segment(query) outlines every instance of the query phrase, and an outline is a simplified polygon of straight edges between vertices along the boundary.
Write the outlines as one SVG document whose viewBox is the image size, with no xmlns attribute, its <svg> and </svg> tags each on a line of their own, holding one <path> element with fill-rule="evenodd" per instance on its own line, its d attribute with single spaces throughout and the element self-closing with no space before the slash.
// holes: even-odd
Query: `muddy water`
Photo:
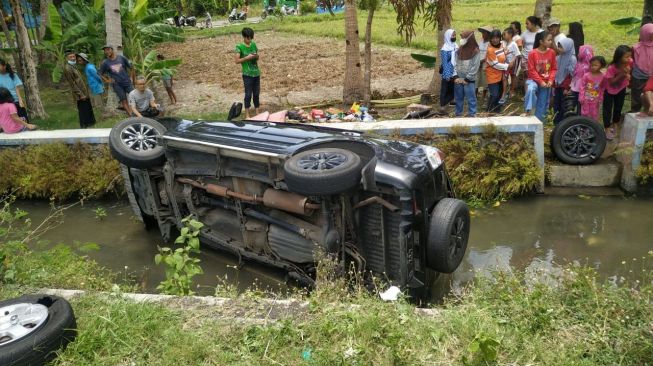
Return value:
<svg viewBox="0 0 653 366">
<path fill-rule="evenodd" d="M 469 280 L 473 271 L 548 268 L 573 261 L 591 266 L 607 277 L 624 275 L 630 270 L 638 267 L 638 260 L 653 248 L 653 200 L 638 198 L 602 197 L 582 198 L 574 196 L 539 196 L 533 198 L 514 200 L 495 208 L 473 211 L 472 230 L 467 255 L 458 271 L 449 277 L 455 286 Z M 42 236 L 52 245 L 57 243 L 92 242 L 99 244 L 99 250 L 85 253 L 100 263 L 116 271 L 136 277 L 145 290 L 152 291 L 163 278 L 163 269 L 154 265 L 153 258 L 162 242 L 157 230 L 146 231 L 141 223 L 136 221 L 127 202 L 92 202 L 66 210 L 64 223 Z M 261 288 L 284 289 L 284 273 L 247 261 L 240 270 L 236 269 L 237 259 L 230 255 L 210 250 L 204 250 L 201 257 L 204 274 L 197 279 L 202 293 L 210 294 L 218 283 L 216 276 L 225 277 L 241 289 L 249 287 L 256 281 Z M 45 202 L 20 202 L 18 206 L 29 212 L 35 223 L 46 216 L 50 209 Z M 102 208 L 108 215 L 101 219 L 96 218 L 96 208 Z"/>
</svg>

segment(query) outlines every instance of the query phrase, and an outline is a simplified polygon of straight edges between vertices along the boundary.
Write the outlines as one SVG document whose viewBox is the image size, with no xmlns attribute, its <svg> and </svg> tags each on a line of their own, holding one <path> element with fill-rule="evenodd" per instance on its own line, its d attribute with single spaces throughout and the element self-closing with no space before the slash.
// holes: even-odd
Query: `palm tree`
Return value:
<svg viewBox="0 0 653 366">
<path fill-rule="evenodd" d="M 364 56 L 365 66 L 363 74 L 363 84 L 364 88 L 363 95 L 363 99 L 364 105 L 369 106 L 371 98 L 371 57 L 372 50 L 371 48 L 372 24 L 375 11 L 381 6 L 381 0 L 362 0 L 360 4 L 361 8 L 368 11 L 365 33 L 365 39 Z"/>
<path fill-rule="evenodd" d="M 26 92 L 26 101 L 28 109 L 32 117 L 37 118 L 46 118 L 47 116 L 41 100 L 39 91 L 37 73 L 35 65 L 34 53 L 32 51 L 32 45 L 29 38 L 27 29 L 24 21 L 22 9 L 19 0 L 10 0 L 10 4 L 15 22 L 19 57 L 23 74 L 24 87 Z"/>
<path fill-rule="evenodd" d="M 105 0 L 105 16 L 106 38 L 106 44 L 114 46 L 114 51 L 119 54 L 122 54 L 122 47 L 118 49 L 117 46 L 122 46 L 122 30 L 120 8 L 120 0 Z M 119 102 L 117 96 L 112 90 L 107 93 L 107 99 L 104 112 L 108 115 L 115 115 L 116 113 L 115 107 L 117 106 Z"/>
<path fill-rule="evenodd" d="M 347 105 L 362 99 L 363 95 L 363 81 L 361 71 L 361 67 L 359 43 L 359 34 L 358 30 L 356 0 L 345 0 L 345 34 L 346 40 L 345 69 L 343 93 L 343 102 Z"/>
</svg>

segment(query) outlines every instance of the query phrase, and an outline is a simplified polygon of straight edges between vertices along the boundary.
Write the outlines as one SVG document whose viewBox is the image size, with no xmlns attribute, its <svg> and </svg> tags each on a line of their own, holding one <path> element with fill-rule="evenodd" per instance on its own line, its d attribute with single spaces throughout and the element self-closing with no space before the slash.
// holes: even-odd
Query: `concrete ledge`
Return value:
<svg viewBox="0 0 653 366">
<path fill-rule="evenodd" d="M 484 126 L 492 124 L 498 127 L 501 131 L 509 133 L 527 133 L 532 134 L 534 147 L 541 170 L 540 191 L 544 189 L 544 137 L 543 124 L 535 117 L 502 116 L 498 117 L 470 118 L 454 118 L 407 120 L 396 120 L 376 122 L 325 123 L 315 124 L 334 128 L 372 132 L 383 135 L 389 135 L 397 131 L 402 135 L 407 136 L 421 134 L 428 130 L 435 134 L 449 134 L 452 127 L 462 126 L 469 128 L 471 133 L 484 133 Z"/>
<path fill-rule="evenodd" d="M 0 145 L 9 146 L 57 143 L 73 144 L 77 143 L 98 144 L 104 144 L 108 143 L 109 135 L 111 129 L 105 128 L 103 129 L 68 129 L 45 131 L 47 130 L 28 131 L 12 134 L 8 134 L 0 133 Z"/>
<path fill-rule="evenodd" d="M 621 151 L 617 156 L 618 160 L 623 164 L 623 170 L 621 180 L 621 186 L 625 191 L 633 193 L 637 191 L 637 182 L 635 174 L 641 163 L 641 156 L 646 139 L 647 131 L 653 129 L 653 117 L 639 117 L 635 114 L 630 114 L 626 115 L 620 137 L 619 144 L 619 148 Z"/>
<path fill-rule="evenodd" d="M 555 187 L 613 187 L 618 185 L 620 176 L 621 166 L 619 163 L 612 161 L 600 161 L 591 165 L 562 165 L 554 164 L 549 166 L 550 174 L 549 176 L 550 186 Z"/>
</svg>

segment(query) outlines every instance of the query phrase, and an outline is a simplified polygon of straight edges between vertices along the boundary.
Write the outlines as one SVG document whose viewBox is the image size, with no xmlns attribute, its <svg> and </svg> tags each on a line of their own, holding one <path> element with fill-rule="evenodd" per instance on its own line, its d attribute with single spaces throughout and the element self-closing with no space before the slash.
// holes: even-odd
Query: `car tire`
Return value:
<svg viewBox="0 0 653 366">
<path fill-rule="evenodd" d="M 24 326 L 16 330 L 31 329 L 28 333 L 14 339 L 0 331 L 0 342 L 5 339 L 4 343 L 0 343 L 0 365 L 15 366 L 42 365 L 50 361 L 56 356 L 56 352 L 74 339 L 76 335 L 76 322 L 73 311 L 69 303 L 64 299 L 56 296 L 46 295 L 27 295 L 17 298 L 0 301 L 0 317 L 17 317 L 18 322 Z M 27 308 L 20 309 L 21 304 L 32 307 L 29 314 L 21 314 Z M 14 314 L 4 315 L 11 310 Z M 32 328 L 24 325 L 31 325 Z"/>
<path fill-rule="evenodd" d="M 463 258 L 466 250 L 469 237 L 470 219 L 470 214 L 467 205 L 461 200 L 450 198 L 444 198 L 437 203 L 431 214 L 430 225 L 427 244 L 427 263 L 430 268 L 438 272 L 445 273 L 451 273 L 457 269 Z"/>
<path fill-rule="evenodd" d="M 551 145 L 554 155 L 563 163 L 575 165 L 584 165 L 591 164 L 601 157 L 606 147 L 606 137 L 605 132 L 601 124 L 587 117 L 581 116 L 572 116 L 561 121 L 554 129 L 551 135 Z"/>
<path fill-rule="evenodd" d="M 134 117 L 125 119 L 112 128 L 109 138 L 109 142 L 110 150 L 115 159 L 129 167 L 144 169 L 162 165 L 165 160 L 164 148 L 159 143 L 158 139 L 166 132 L 166 128 L 160 123 L 150 118 Z"/>
<path fill-rule="evenodd" d="M 312 196 L 318 196 L 338 194 L 350 190 L 359 184 L 361 177 L 361 160 L 358 155 L 348 150 L 333 148 L 323 148 L 299 152 L 286 161 L 284 165 L 285 182 L 291 192 Z"/>
</svg>

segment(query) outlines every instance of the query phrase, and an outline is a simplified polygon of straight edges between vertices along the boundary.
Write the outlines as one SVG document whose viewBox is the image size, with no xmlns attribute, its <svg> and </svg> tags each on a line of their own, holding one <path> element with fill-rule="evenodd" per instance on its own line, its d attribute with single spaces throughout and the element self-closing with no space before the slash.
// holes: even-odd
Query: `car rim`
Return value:
<svg viewBox="0 0 653 366">
<path fill-rule="evenodd" d="M 464 220 L 462 216 L 458 216 L 455 221 L 452 227 L 450 238 L 450 258 L 453 259 L 457 258 L 460 252 L 462 251 L 465 239 L 465 224 Z"/>
<path fill-rule="evenodd" d="M 42 304 L 20 303 L 0 308 L 0 345 L 5 345 L 21 339 L 29 335 L 46 322 L 48 315 L 48 308 Z"/>
<path fill-rule="evenodd" d="M 597 144 L 596 141 L 596 135 L 591 127 L 580 125 L 573 125 L 565 130 L 562 135 L 562 149 L 569 156 L 577 158 L 582 158 L 594 155 L 594 150 Z"/>
<path fill-rule="evenodd" d="M 145 151 L 153 149 L 157 146 L 157 138 L 160 134 L 153 128 L 146 124 L 138 123 L 140 124 L 132 124 L 124 128 L 121 133 L 121 140 L 129 149 L 139 151 Z"/>
<path fill-rule="evenodd" d="M 328 170 L 333 169 L 342 165 L 346 162 L 347 158 L 344 154 L 333 152 L 319 152 L 302 157 L 298 162 L 299 169 L 308 170 Z"/>
</svg>

